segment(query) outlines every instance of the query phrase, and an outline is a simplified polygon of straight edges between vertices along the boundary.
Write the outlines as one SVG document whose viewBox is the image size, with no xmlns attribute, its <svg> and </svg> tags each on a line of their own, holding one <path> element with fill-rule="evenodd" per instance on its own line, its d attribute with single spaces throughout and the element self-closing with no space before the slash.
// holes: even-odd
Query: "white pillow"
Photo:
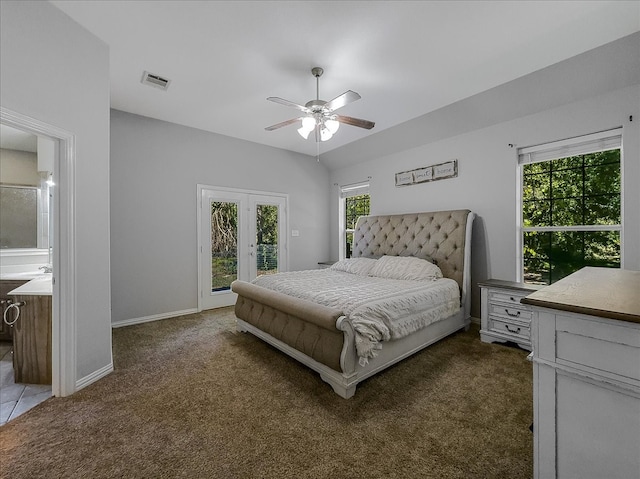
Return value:
<svg viewBox="0 0 640 479">
<path fill-rule="evenodd" d="M 376 259 L 361 257 L 359 258 L 350 258 L 339 261 L 334 264 L 328 269 L 366 276 L 378 261 Z"/>
<path fill-rule="evenodd" d="M 443 277 L 442 273 L 439 267 L 428 261 L 414 257 L 402 256 L 385 256 L 380 258 L 369 272 L 369 276 L 373 276 L 390 279 L 411 280 L 435 280 Z"/>
</svg>

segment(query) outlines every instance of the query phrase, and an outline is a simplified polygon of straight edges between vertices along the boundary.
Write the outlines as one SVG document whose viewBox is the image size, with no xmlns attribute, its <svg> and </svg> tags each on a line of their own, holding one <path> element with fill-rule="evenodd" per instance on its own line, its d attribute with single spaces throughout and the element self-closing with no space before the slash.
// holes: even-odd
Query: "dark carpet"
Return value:
<svg viewBox="0 0 640 479">
<path fill-rule="evenodd" d="M 530 478 L 532 474 L 532 369 L 523 350 L 480 342 L 477 326 L 449 337 L 360 384 L 353 399 L 342 400 L 314 372 L 252 336 L 235 332 L 232 308 L 207 312 L 113 330 L 114 373 L 67 398 L 52 398 L 0 428 L 0 475 L 5 478 L 399 478 Z"/>
</svg>

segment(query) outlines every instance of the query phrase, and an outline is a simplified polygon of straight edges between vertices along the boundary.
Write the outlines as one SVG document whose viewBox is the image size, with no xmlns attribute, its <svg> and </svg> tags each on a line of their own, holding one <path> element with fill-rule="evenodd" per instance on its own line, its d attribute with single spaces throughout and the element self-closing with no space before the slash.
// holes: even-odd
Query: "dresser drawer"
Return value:
<svg viewBox="0 0 640 479">
<path fill-rule="evenodd" d="M 589 317 L 579 318 L 561 314 L 556 314 L 556 363 L 580 364 L 585 368 L 591 368 L 595 371 L 614 374 L 622 378 L 629 378 L 634 381 L 640 381 L 640 330 L 635 323 L 613 320 L 601 320 Z"/>
<path fill-rule="evenodd" d="M 512 337 L 515 339 L 523 340 L 529 342 L 530 340 L 530 328 L 528 325 L 520 324 L 516 324 L 512 322 L 501 320 L 503 319 L 490 316 L 489 321 L 489 330 L 499 333 L 507 337 Z"/>
<path fill-rule="evenodd" d="M 490 316 L 498 316 L 510 321 L 519 321 L 527 323 L 530 323 L 532 316 L 532 312 L 524 305 L 519 305 L 500 304 L 491 302 L 489 305 L 488 312 Z"/>
</svg>

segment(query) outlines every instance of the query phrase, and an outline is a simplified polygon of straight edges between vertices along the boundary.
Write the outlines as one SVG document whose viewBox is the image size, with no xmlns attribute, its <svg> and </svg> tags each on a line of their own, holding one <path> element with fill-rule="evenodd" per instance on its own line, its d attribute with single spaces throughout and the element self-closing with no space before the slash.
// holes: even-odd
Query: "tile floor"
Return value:
<svg viewBox="0 0 640 479">
<path fill-rule="evenodd" d="M 14 376 L 12 360 L 12 346 L 10 342 L 0 342 L 0 426 L 22 414 L 38 404 L 51 397 L 51 385 L 17 384 L 14 381 Z"/>
</svg>

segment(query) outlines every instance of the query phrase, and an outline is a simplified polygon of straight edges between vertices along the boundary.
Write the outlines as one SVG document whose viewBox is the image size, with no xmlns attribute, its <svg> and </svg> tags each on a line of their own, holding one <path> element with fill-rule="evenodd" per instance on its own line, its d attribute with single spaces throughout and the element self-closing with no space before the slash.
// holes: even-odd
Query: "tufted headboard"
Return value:
<svg viewBox="0 0 640 479">
<path fill-rule="evenodd" d="M 451 210 L 445 211 L 360 217 L 357 222 L 354 233 L 353 257 L 379 257 L 383 255 L 404 256 L 415 256 L 423 259 L 430 258 L 438 265 L 444 276 L 456 280 L 462 292 L 463 302 L 468 299 L 467 293 L 470 289 L 470 249 L 472 221 L 475 215 L 469 210 Z"/>
</svg>

